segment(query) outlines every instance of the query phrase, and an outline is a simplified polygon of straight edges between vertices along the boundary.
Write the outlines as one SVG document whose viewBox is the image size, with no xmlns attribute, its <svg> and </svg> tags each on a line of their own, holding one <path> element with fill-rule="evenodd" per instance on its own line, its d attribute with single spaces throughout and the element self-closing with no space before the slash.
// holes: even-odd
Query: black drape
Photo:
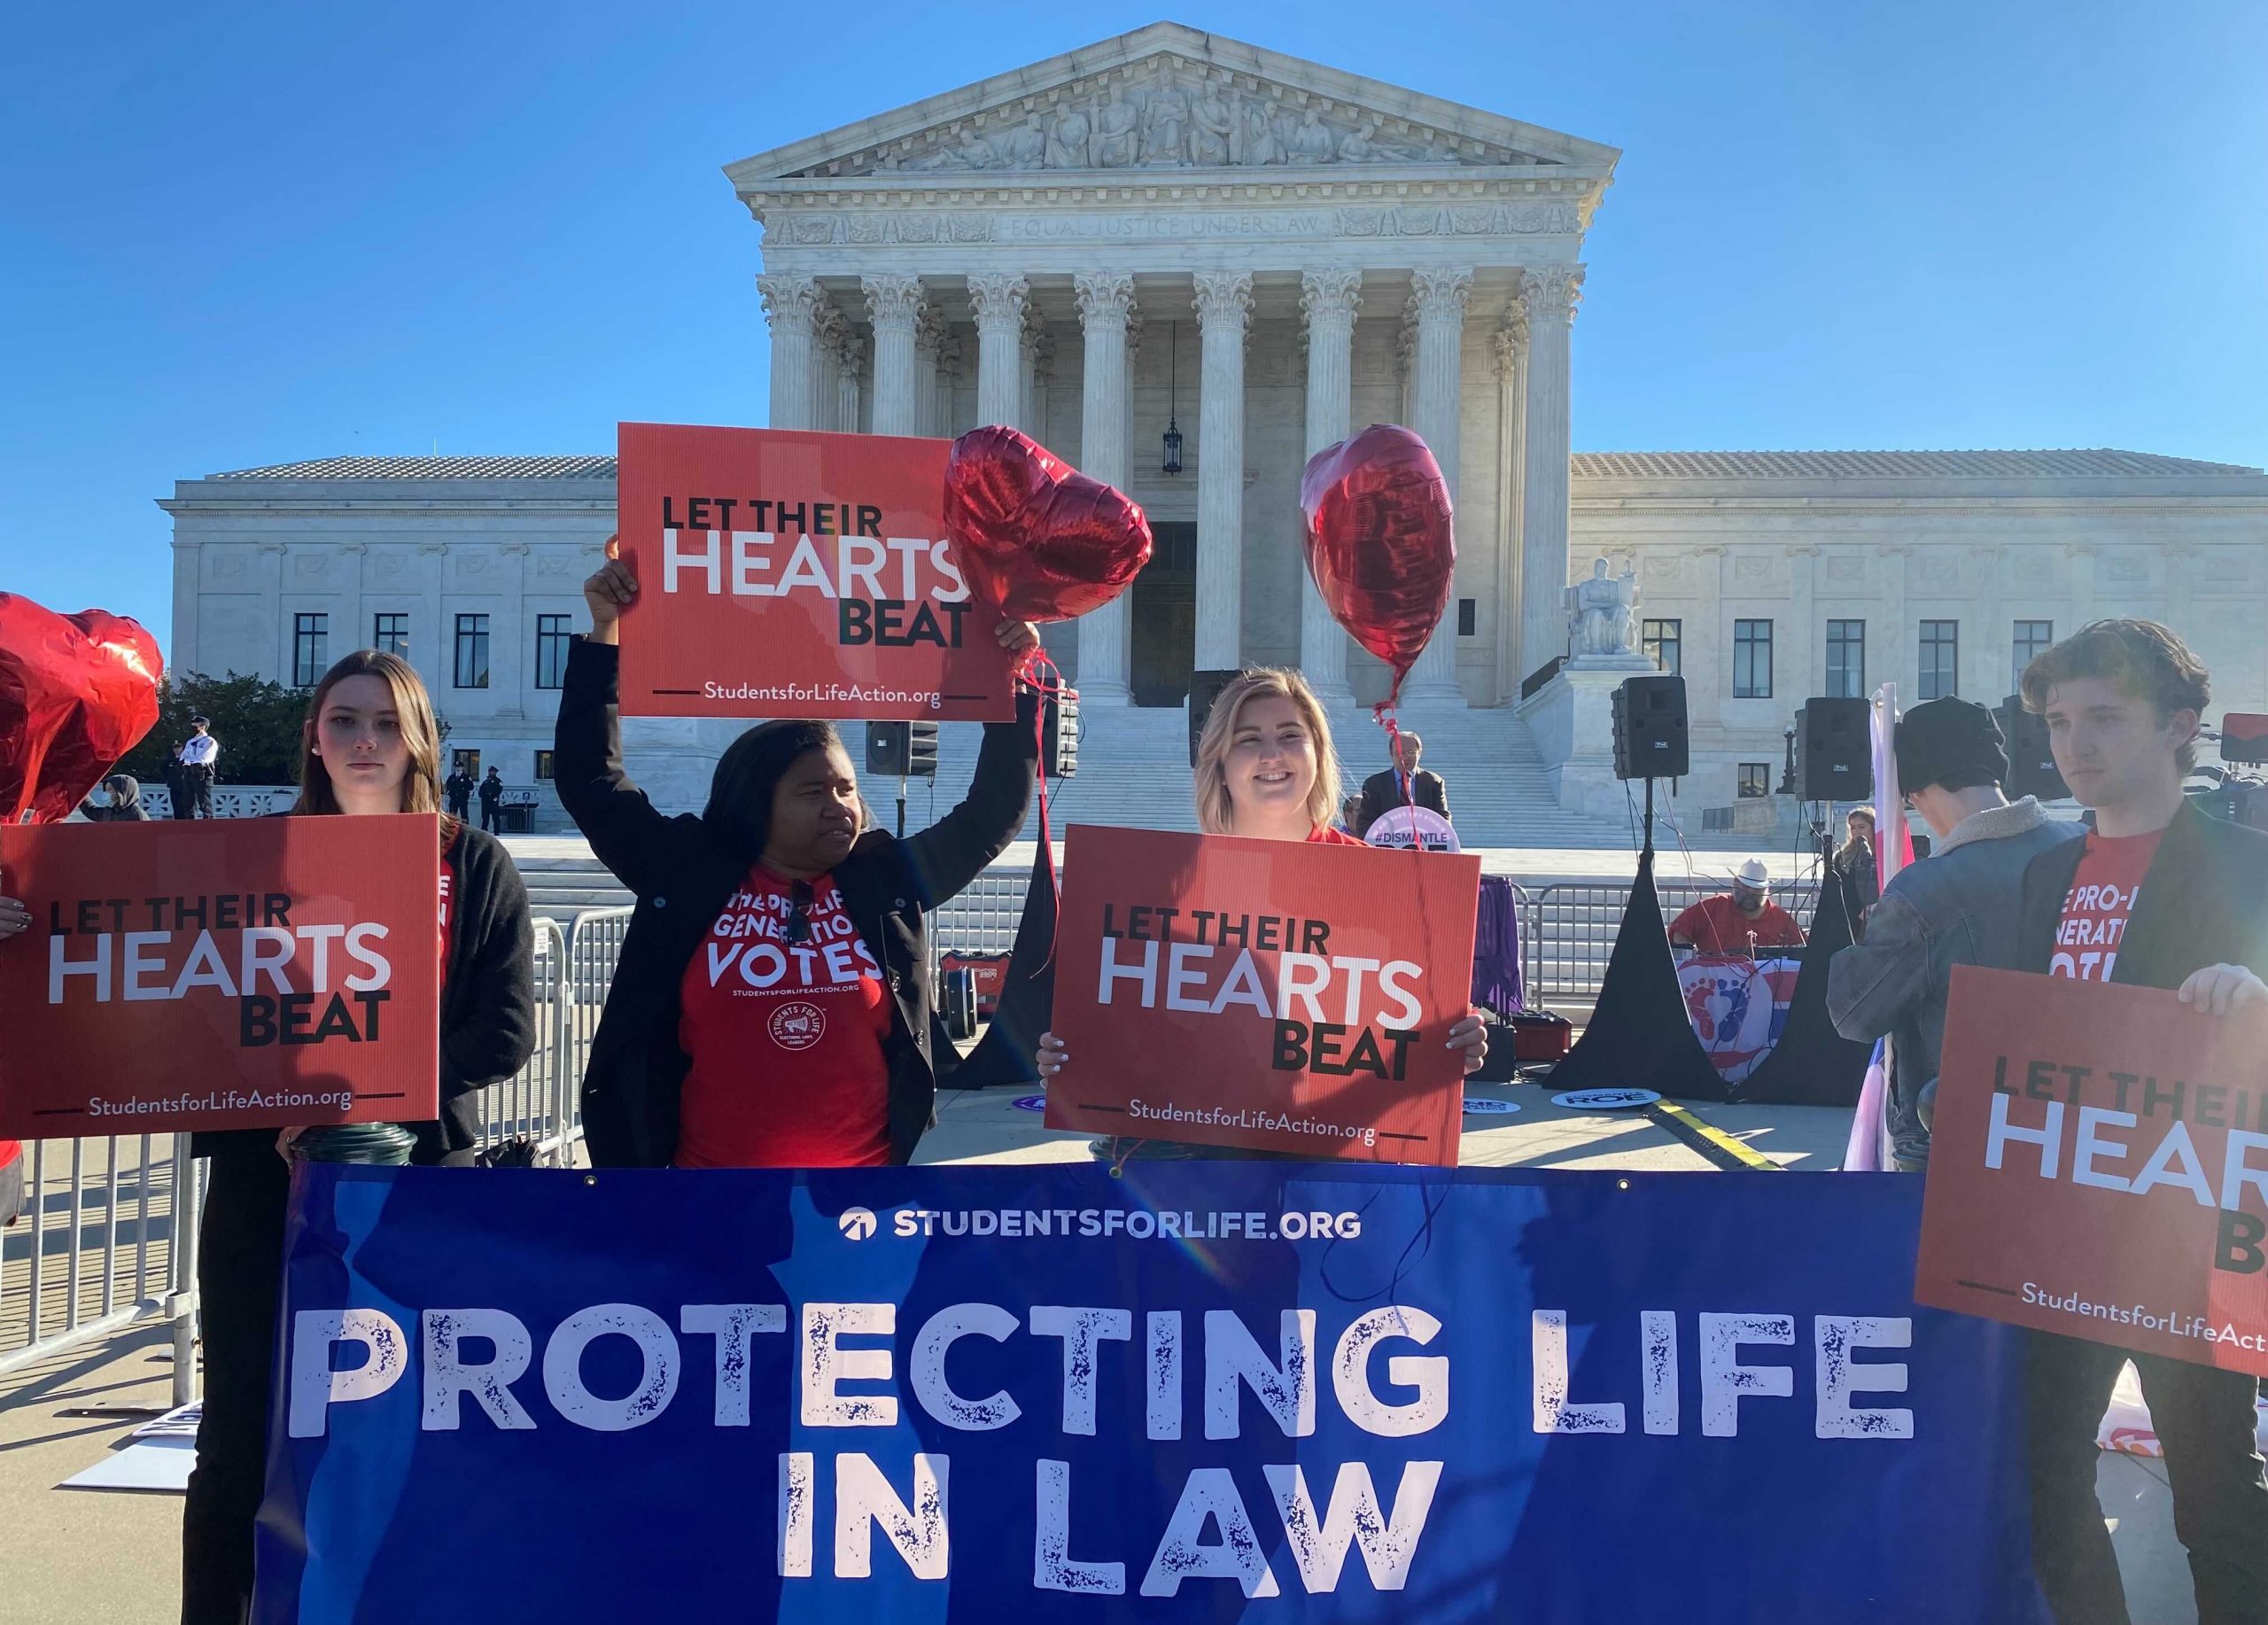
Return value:
<svg viewBox="0 0 2268 1625">
<path fill-rule="evenodd" d="M 1656 886 L 1651 851 L 1643 852 L 1590 1022 L 1568 1054 L 1549 1075 L 1552 1090 L 1619 1087 L 1649 1088 L 1668 1098 L 1728 1102 L 1730 1093 L 1695 1036 L 1684 1002 Z"/>
<path fill-rule="evenodd" d="M 1857 1103 L 1873 1046 L 1845 1039 L 1835 1030 L 1827 1008 L 1829 960 L 1853 940 L 1854 907 L 1850 877 L 1829 866 L 1823 871 L 1820 896 L 1793 998 L 1780 1038 L 1762 1064 L 1733 1091 L 1738 1102 L 1852 1107 Z"/>
<path fill-rule="evenodd" d="M 1043 847 L 1033 869 L 996 1014 L 976 1047 L 957 1065 L 941 1070 L 941 1085 L 957 1089 L 1008 1085 L 1036 1086 L 1040 1081 L 1035 1061 L 1039 1036 L 1051 1022 L 1057 921 L 1057 892 L 1052 855 Z"/>
</svg>

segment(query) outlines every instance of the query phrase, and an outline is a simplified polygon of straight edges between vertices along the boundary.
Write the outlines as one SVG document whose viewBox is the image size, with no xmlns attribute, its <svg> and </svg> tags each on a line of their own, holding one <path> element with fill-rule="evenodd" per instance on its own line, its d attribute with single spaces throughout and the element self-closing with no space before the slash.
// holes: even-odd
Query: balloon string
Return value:
<svg viewBox="0 0 2268 1625">
<path fill-rule="evenodd" d="M 1402 781 L 1404 803 L 1410 812 L 1409 824 L 1413 858 L 1427 850 L 1415 819 L 1414 775 L 1402 770 L 1400 749 L 1402 735 L 1394 709 L 1394 695 L 1372 706 L 1374 719 L 1387 734 L 1394 770 Z M 1425 944 L 1425 960 L 1429 965 L 1436 960 L 1433 929 L 1424 886 L 1415 887 L 1415 899 L 1419 916 L 1421 941 Z M 1468 1014 L 1479 1014 L 1468 999 L 1466 1008 Z"/>
<path fill-rule="evenodd" d="M 1064 683 L 1061 673 L 1043 646 L 1036 645 L 1023 656 L 1012 675 L 1040 696 L 1034 719 L 1037 766 L 1036 788 L 1039 804 L 1038 849 L 1051 893 L 1051 937 L 1048 951 L 1043 960 L 1028 974 L 1035 979 L 1052 963 L 1060 937 L 1060 890 L 1052 851 L 1047 779 L 1046 721 L 1050 704 L 1068 697 L 1076 701 L 1077 693 Z"/>
<path fill-rule="evenodd" d="M 1415 819 L 1414 775 L 1402 770 L 1400 750 L 1402 735 L 1394 707 L 1394 696 L 1390 696 L 1372 707 L 1374 719 L 1387 733 L 1393 770 L 1402 781 L 1405 805 L 1410 814 L 1410 829 L 1414 851 L 1424 851 L 1424 844 Z"/>
</svg>

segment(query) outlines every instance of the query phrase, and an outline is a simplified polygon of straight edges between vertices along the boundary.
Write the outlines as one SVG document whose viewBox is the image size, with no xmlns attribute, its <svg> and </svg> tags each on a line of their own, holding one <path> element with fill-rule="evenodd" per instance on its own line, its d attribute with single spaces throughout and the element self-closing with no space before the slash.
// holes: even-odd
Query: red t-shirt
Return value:
<svg viewBox="0 0 2268 1625">
<path fill-rule="evenodd" d="M 1326 825 L 1316 827 L 1306 839 L 1306 844 L 1336 844 L 1363 847 L 1368 845 L 1364 841 L 1334 827 Z"/>
<path fill-rule="evenodd" d="M 2049 974 L 2084 980 L 2109 981 L 2142 882 L 2163 834 L 2162 830 L 2137 836 L 2108 837 L 2090 830 L 2062 912 Z"/>
<path fill-rule="evenodd" d="M 757 865 L 717 919 L 684 973 L 679 1039 L 691 1063 L 682 1091 L 676 1165 L 687 1168 L 879 1166 L 889 1162 L 885 1046 L 894 1018 L 889 995 L 873 952 L 856 930 L 830 875 L 811 882 L 807 935 L 791 939 L 795 886 Z"/>
<path fill-rule="evenodd" d="M 1720 894 L 1705 898 L 1678 914 L 1668 929 L 1672 941 L 1690 940 L 1700 952 L 1714 953 L 1747 952 L 1751 934 L 1757 948 L 1804 946 L 1806 938 L 1792 917 L 1777 905 L 1767 901 L 1759 914 L 1752 919 L 1742 913 L 1731 896 Z"/>
</svg>

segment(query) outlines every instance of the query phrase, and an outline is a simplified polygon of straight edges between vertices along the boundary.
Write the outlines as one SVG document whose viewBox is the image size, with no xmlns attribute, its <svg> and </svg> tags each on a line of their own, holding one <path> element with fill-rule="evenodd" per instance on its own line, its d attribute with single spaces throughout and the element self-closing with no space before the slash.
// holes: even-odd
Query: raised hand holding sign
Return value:
<svg viewBox="0 0 2268 1625">
<path fill-rule="evenodd" d="M 102 776 L 156 724 L 163 665 L 154 637 L 134 620 L 97 610 L 61 616 L 20 595 L 0 592 L 0 823 L 17 823 L 27 810 L 35 823 L 58 822 L 76 808 Z"/>
<path fill-rule="evenodd" d="M 1327 609 L 1357 641 L 1392 668 L 1395 677 L 1386 704 L 1393 704 L 1403 680 L 1437 627 L 1452 592 L 1456 554 L 1451 501 L 1438 463 L 1419 435 L 1401 426 L 1376 424 L 1317 454 L 1307 463 L 1301 484 L 1304 550 L 1310 574 Z"/>
</svg>

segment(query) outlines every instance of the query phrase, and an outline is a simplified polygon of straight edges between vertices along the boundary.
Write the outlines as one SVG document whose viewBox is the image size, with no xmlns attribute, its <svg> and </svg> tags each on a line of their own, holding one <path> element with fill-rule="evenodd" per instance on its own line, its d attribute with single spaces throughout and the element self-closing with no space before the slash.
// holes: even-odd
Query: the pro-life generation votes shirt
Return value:
<svg viewBox="0 0 2268 1625">
<path fill-rule="evenodd" d="M 2124 933 L 2130 921 L 2147 871 L 2162 839 L 2163 831 L 2110 838 L 2091 831 L 2062 907 L 2049 974 L 2105 983 L 2111 979 Z"/>
<path fill-rule="evenodd" d="M 692 1062 L 682 1088 L 676 1165 L 686 1168 L 882 1166 L 889 1161 L 885 1049 L 893 1014 L 880 966 L 855 928 L 831 875 L 808 882 L 808 902 L 796 907 L 802 888 L 758 866 L 726 904 L 687 966 L 681 984 L 680 1043 Z"/>
</svg>

